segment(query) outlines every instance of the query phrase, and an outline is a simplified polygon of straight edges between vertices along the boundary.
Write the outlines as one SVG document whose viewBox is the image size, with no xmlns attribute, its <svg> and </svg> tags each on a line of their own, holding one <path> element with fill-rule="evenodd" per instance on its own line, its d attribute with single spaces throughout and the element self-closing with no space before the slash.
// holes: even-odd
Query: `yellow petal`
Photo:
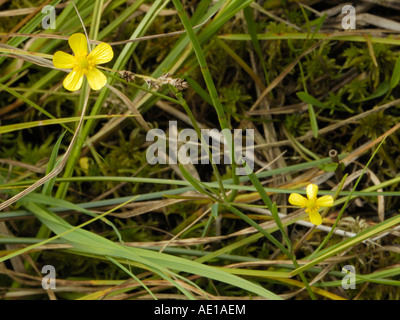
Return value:
<svg viewBox="0 0 400 320">
<path fill-rule="evenodd" d="M 317 197 L 318 190 L 318 186 L 314 184 L 309 184 L 306 189 L 308 199 L 311 200 L 315 200 Z"/>
<path fill-rule="evenodd" d="M 106 77 L 101 71 L 96 68 L 93 68 L 89 70 L 86 75 L 87 79 L 88 79 L 89 85 L 93 90 L 99 90 L 105 86 L 107 82 L 107 78 Z"/>
<path fill-rule="evenodd" d="M 333 206 L 333 197 L 329 195 L 328 195 L 320 197 L 316 201 L 317 205 L 321 207 L 329 207 Z"/>
<path fill-rule="evenodd" d="M 112 60 L 114 55 L 113 51 L 110 45 L 106 43 L 99 43 L 101 44 L 97 45 L 95 49 L 89 54 L 88 58 L 93 61 L 96 65 L 106 63 Z"/>
<path fill-rule="evenodd" d="M 322 223 L 322 219 L 320 214 L 319 214 L 317 210 L 309 210 L 309 216 L 310 222 L 316 225 L 320 225 Z"/>
<path fill-rule="evenodd" d="M 295 193 L 290 194 L 290 195 L 288 200 L 290 204 L 303 207 L 306 207 L 307 205 L 308 200 L 304 197 L 299 194 Z"/>
<path fill-rule="evenodd" d="M 81 33 L 77 33 L 70 36 L 68 41 L 71 48 L 75 55 L 76 56 L 86 56 L 87 54 L 87 50 L 88 46 L 86 36 Z"/>
<path fill-rule="evenodd" d="M 63 83 L 64 88 L 70 91 L 76 91 L 80 89 L 82 85 L 83 79 L 83 73 L 81 69 L 77 69 L 79 70 L 74 70 L 70 73 L 67 76 L 64 80 Z"/>
<path fill-rule="evenodd" d="M 82 157 L 81 159 L 80 157 L 79 164 L 80 166 L 83 171 L 87 174 L 88 174 L 89 170 L 89 158 L 87 157 Z"/>
<path fill-rule="evenodd" d="M 71 55 L 61 51 L 59 51 L 55 53 L 53 57 L 53 63 L 56 68 L 63 69 L 71 69 L 74 67 L 75 63 L 75 58 Z"/>
</svg>

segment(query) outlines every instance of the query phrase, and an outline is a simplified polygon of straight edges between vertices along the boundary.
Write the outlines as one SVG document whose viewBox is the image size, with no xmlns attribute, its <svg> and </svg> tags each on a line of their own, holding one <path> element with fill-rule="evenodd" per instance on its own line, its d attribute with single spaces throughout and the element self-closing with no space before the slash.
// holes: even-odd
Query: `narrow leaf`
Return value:
<svg viewBox="0 0 400 320">
<path fill-rule="evenodd" d="M 298 98 L 302 100 L 302 101 L 312 105 L 315 106 L 322 108 L 327 108 L 326 105 L 317 99 L 313 97 L 307 93 L 303 91 L 297 93 Z"/>
<path fill-rule="evenodd" d="M 399 56 L 396 61 L 395 67 L 391 78 L 390 85 L 391 89 L 392 89 L 398 85 L 400 81 L 400 56 Z"/>
</svg>

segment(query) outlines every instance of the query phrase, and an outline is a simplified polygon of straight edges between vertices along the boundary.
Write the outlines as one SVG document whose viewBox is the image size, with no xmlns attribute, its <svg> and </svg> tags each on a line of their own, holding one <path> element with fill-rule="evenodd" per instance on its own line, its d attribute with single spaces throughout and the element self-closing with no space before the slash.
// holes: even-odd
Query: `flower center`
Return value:
<svg viewBox="0 0 400 320">
<path fill-rule="evenodd" d="M 309 200 L 307 204 L 307 209 L 309 210 L 313 210 L 311 211 L 317 210 L 319 209 L 319 205 L 317 204 L 316 199 L 314 200 Z"/>
<path fill-rule="evenodd" d="M 95 64 L 93 60 L 88 58 L 87 55 L 83 55 L 81 56 L 76 56 L 75 65 L 77 67 L 81 70 L 82 70 L 83 74 L 85 74 L 95 66 Z"/>
</svg>

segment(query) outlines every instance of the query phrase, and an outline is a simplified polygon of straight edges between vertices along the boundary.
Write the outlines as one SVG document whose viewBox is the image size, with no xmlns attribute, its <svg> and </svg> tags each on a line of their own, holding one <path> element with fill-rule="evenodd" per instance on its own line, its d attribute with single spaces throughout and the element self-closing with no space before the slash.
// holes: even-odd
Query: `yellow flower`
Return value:
<svg viewBox="0 0 400 320">
<path fill-rule="evenodd" d="M 113 51 L 110 45 L 105 43 L 100 43 L 92 52 L 88 54 L 88 50 L 87 39 L 85 35 L 81 33 L 77 33 L 70 36 L 68 42 L 74 54 L 74 56 L 61 51 L 56 52 L 53 57 L 53 63 L 56 68 L 63 69 L 73 69 L 64 80 L 63 83 L 64 88 L 70 91 L 76 91 L 81 88 L 84 76 L 86 76 L 90 86 L 94 90 L 99 90 L 107 84 L 107 77 L 99 70 L 95 66 L 99 64 L 103 64 L 112 60 L 113 56 Z"/>
<path fill-rule="evenodd" d="M 306 189 L 307 198 L 304 197 L 297 193 L 291 193 L 288 200 L 290 204 L 298 206 L 302 208 L 306 208 L 305 210 L 309 215 L 310 220 L 313 224 L 318 225 L 322 224 L 322 219 L 317 210 L 321 207 L 329 207 L 333 206 L 333 197 L 328 195 L 317 198 L 318 186 L 314 184 L 309 184 Z"/>
</svg>

